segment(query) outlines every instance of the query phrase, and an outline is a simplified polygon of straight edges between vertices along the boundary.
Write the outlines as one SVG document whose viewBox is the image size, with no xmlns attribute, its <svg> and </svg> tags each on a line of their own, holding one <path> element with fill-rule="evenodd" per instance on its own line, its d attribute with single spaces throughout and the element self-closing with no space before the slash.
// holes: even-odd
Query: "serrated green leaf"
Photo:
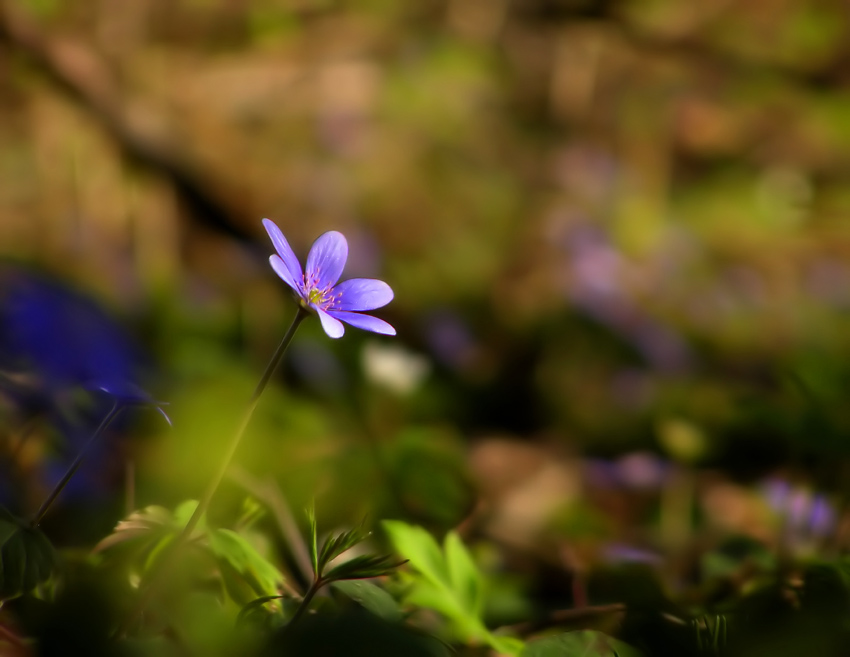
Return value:
<svg viewBox="0 0 850 657">
<path fill-rule="evenodd" d="M 642 653 L 636 649 L 601 632 L 590 630 L 584 630 L 565 633 L 529 642 L 521 653 L 521 657 L 615 657 L 640 657 Z"/>
<path fill-rule="evenodd" d="M 399 604 L 389 593 L 372 582 L 360 579 L 362 580 L 353 580 L 335 581 L 331 586 L 379 617 L 390 622 L 401 622 L 404 616 Z"/>
<path fill-rule="evenodd" d="M 93 552 L 98 553 L 120 544 L 139 539 L 146 539 L 150 541 L 158 539 L 163 533 L 173 529 L 173 519 L 171 513 L 162 506 L 148 506 L 143 509 L 134 511 L 126 518 L 118 522 L 112 533 L 104 538 L 94 547 Z"/>
<path fill-rule="evenodd" d="M 318 562 L 319 574 L 323 576 L 324 569 L 329 562 L 363 541 L 368 537 L 368 533 L 363 530 L 361 526 L 338 535 L 329 536 L 324 542 L 319 555 Z"/>
<path fill-rule="evenodd" d="M 217 563 L 218 575 L 226 593 L 233 602 L 240 606 L 247 604 L 257 596 L 257 591 L 242 574 L 234 568 L 232 564 L 223 559 L 217 559 Z"/>
<path fill-rule="evenodd" d="M 229 529 L 217 529 L 209 533 L 209 546 L 214 555 L 228 563 L 245 581 L 254 591 L 256 595 L 275 595 L 284 579 L 279 570 L 262 556 L 256 550 L 243 536 Z"/>
<path fill-rule="evenodd" d="M 481 613 L 483 602 L 483 578 L 469 553 L 456 532 L 450 531 L 446 536 L 444 544 L 445 548 L 445 556 L 452 588 L 458 596 L 462 606 L 477 616 Z"/>
<path fill-rule="evenodd" d="M 93 550 L 95 554 L 124 543 L 136 541 L 140 542 L 138 549 L 142 551 L 156 545 L 159 552 L 163 546 L 160 542 L 166 539 L 170 535 L 175 535 L 182 531 L 197 506 L 198 502 L 194 500 L 187 500 L 178 505 L 173 513 L 164 507 L 153 505 L 134 511 L 126 518 L 118 522 L 113 532 L 98 543 Z M 195 530 L 195 535 L 202 533 L 205 529 L 205 519 L 201 518 Z"/>
<path fill-rule="evenodd" d="M 434 538 L 423 528 L 398 521 L 382 521 L 383 526 L 396 550 L 410 561 L 411 565 L 428 578 L 431 582 L 443 587 L 448 586 L 449 580 L 447 569 L 439 546 Z"/>
<path fill-rule="evenodd" d="M 365 579 L 382 576 L 391 572 L 403 563 L 397 560 L 391 555 L 362 555 L 353 558 L 334 567 L 330 572 L 322 577 L 327 581 L 358 579 Z"/>
<path fill-rule="evenodd" d="M 450 620 L 458 637 L 465 641 L 474 640 L 484 642 L 505 654 L 517 654 L 522 648 L 522 642 L 511 637 L 493 635 L 485 626 L 481 617 L 484 584 L 483 577 L 457 534 L 451 531 L 446 538 L 444 555 L 434 538 L 425 529 L 397 521 L 383 521 L 383 525 L 397 551 L 403 556 L 408 558 L 412 567 L 418 571 L 420 577 L 413 577 L 411 589 L 406 596 L 407 602 L 437 611 Z"/>
</svg>

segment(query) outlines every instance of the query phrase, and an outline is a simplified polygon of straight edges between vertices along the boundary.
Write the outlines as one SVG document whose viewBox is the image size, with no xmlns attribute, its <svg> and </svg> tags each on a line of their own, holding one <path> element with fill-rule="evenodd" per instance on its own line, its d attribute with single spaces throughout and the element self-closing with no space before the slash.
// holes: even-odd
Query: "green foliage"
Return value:
<svg viewBox="0 0 850 657">
<path fill-rule="evenodd" d="M 372 578 L 389 574 L 402 565 L 405 561 L 400 561 L 391 555 L 361 555 L 339 564 L 323 575 L 323 579 L 328 582 L 342 580 L 348 580 Z"/>
<path fill-rule="evenodd" d="M 279 570 L 257 552 L 255 548 L 241 535 L 229 529 L 216 529 L 208 533 L 210 551 L 218 558 L 221 567 L 230 567 L 237 578 L 224 578 L 232 597 L 238 602 L 245 603 L 258 595 L 272 595 L 278 591 L 283 581 L 283 577 Z M 238 584 L 247 584 L 253 594 L 248 601 L 236 593 Z"/>
<path fill-rule="evenodd" d="M 277 624 L 270 621 L 278 615 L 266 611 L 264 608 L 267 604 L 281 600 L 285 596 L 279 595 L 267 595 L 255 599 L 244 605 L 240 611 L 236 619 L 237 625 L 245 623 L 253 623 L 257 625 L 270 627 L 276 625 L 283 625 L 282 618 Z"/>
<path fill-rule="evenodd" d="M 175 413 L 174 434 L 121 446 L 88 471 L 102 484 L 116 483 L 117 455 L 133 457 L 138 500 L 178 500 L 204 489 L 288 312 L 280 282 L 243 254 L 262 229 L 241 217 L 259 208 L 286 223 L 299 256 L 321 225 L 368 245 L 397 295 L 390 312 L 402 343 L 434 363 L 427 384 L 396 398 L 362 382 L 355 371 L 363 336 L 328 343 L 317 320 L 306 323 L 298 354 L 266 390 L 227 481 L 215 498 L 215 518 L 233 518 L 244 479 L 275 492 L 234 523 L 200 524 L 137 631 L 131 654 L 251 655 L 253 644 L 228 652 L 219 640 L 244 629 L 273 640 L 269 654 L 443 654 L 442 646 L 409 630 L 432 622 L 462 655 L 519 649 L 495 629 L 493 570 L 504 569 L 521 603 L 497 615 L 507 627 L 570 619 L 528 642 L 524 655 L 632 655 L 608 633 L 659 657 L 845 656 L 850 646 L 847 519 L 850 407 L 842 400 L 850 384 L 850 185 L 850 90 L 845 82 L 850 14 L 840 0 L 729 3 L 466 0 L 403 3 L 396 0 L 215 0 L 64 3 L 53 0 L 8 0 L 0 13 L 0 210 L 2 347 L 28 297 L 12 293 L 17 261 L 67 276 L 139 324 L 135 333 L 156 354 Z M 111 627 L 173 545 L 195 505 L 136 510 L 89 552 L 115 518 L 118 495 L 93 504 L 82 494 L 44 524 L 48 537 L 65 548 L 61 570 L 46 535 L 0 510 L 0 595 L 3 629 L 23 634 L 26 653 L 109 655 Z M 70 408 L 91 394 L 71 389 L 13 348 L 0 353 L 0 459 L 3 495 L 24 507 L 41 488 L 87 416 Z M 407 521 L 386 525 L 400 556 L 364 554 L 363 527 L 319 538 L 313 516 L 306 547 L 285 521 L 318 494 L 331 527 L 348 527 L 365 513 Z M 663 462 L 659 477 L 627 477 L 620 455 L 660 448 L 679 463 Z M 437 542 L 417 522 L 440 537 L 474 510 L 474 525 L 499 540 L 472 554 L 453 531 Z M 93 593 L 77 588 L 70 573 L 83 563 L 110 584 Z M 287 585 L 261 544 L 273 545 L 300 573 Z M 770 476 L 793 488 L 780 503 L 761 488 Z M 501 439 L 529 448 L 519 459 L 488 448 Z M 367 580 L 392 571 L 402 557 L 411 565 L 387 583 Z M 128 416 L 109 433 L 136 435 Z M 370 276 L 370 256 L 350 264 Z M 609 605 L 626 611 L 584 618 Z"/>
<path fill-rule="evenodd" d="M 691 623 L 695 631 L 698 650 L 704 653 L 716 655 L 722 655 L 727 645 L 727 618 L 723 615 L 717 615 L 713 618 L 704 615 L 701 619 L 693 619 Z"/>
<path fill-rule="evenodd" d="M 565 633 L 529 642 L 520 654 L 523 657 L 641 657 L 641 652 L 599 631 L 585 630 Z"/>
<path fill-rule="evenodd" d="M 316 580 L 325 583 L 342 580 L 373 578 L 390 573 L 402 563 L 390 555 L 361 555 L 336 565 L 330 571 L 325 572 L 327 565 L 342 554 L 366 540 L 371 535 L 360 526 L 337 535 L 329 535 L 318 550 L 317 529 L 314 511 L 311 507 L 308 511 L 309 525 L 309 544 L 310 554 Z"/>
<path fill-rule="evenodd" d="M 401 505 L 401 509 L 393 509 L 396 513 L 402 511 L 423 522 L 445 528 L 453 527 L 464 517 L 472 503 L 472 487 L 465 460 L 465 447 L 461 437 L 440 427 L 407 427 L 396 436 L 386 449 L 387 466 L 392 470 L 394 500 Z"/>
<path fill-rule="evenodd" d="M 17 597 L 29 591 L 50 578 L 55 566 L 55 555 L 53 546 L 39 529 L 31 527 L 27 522 L 14 516 L 4 508 L 0 507 L 0 602 Z"/>
<path fill-rule="evenodd" d="M 333 590 L 340 592 L 366 609 L 377 616 L 389 622 L 401 622 L 403 618 L 403 613 L 397 601 L 386 591 L 372 582 L 363 579 L 357 580 L 336 581 L 332 585 Z"/>
<path fill-rule="evenodd" d="M 324 608 L 318 613 L 306 616 L 299 622 L 280 629 L 272 636 L 268 649 L 262 653 L 263 657 L 313 657 L 323 655 L 329 656 L 362 657 L 394 656 L 405 657 L 451 657 L 448 648 L 436 639 L 416 631 L 400 623 L 388 621 L 356 605 L 349 605 L 341 608 Z"/>
<path fill-rule="evenodd" d="M 257 551 L 255 547 L 241 534 L 226 528 L 210 529 L 202 519 L 195 530 L 188 549 L 197 550 L 209 558 L 209 568 L 217 567 L 216 577 L 220 578 L 229 596 L 240 606 L 248 604 L 259 596 L 275 596 L 279 591 L 284 579 L 279 570 Z M 187 501 L 180 504 L 173 513 L 162 507 L 153 506 L 131 513 L 126 519 L 119 522 L 112 534 L 103 539 L 95 548 L 95 552 L 114 557 L 123 556 L 124 561 L 130 569 L 140 568 L 142 574 L 147 572 L 182 531 L 197 505 L 196 501 Z"/>
<path fill-rule="evenodd" d="M 522 642 L 511 637 L 495 635 L 486 628 L 482 616 L 485 588 L 484 578 L 457 533 L 452 531 L 447 534 L 442 549 L 427 530 L 399 521 L 384 521 L 382 524 L 396 550 L 408 559 L 415 572 L 410 579 L 411 587 L 405 597 L 409 603 L 438 611 L 450 621 L 455 636 L 463 642 L 484 642 L 500 652 L 507 654 L 518 654 L 523 646 Z"/>
<path fill-rule="evenodd" d="M 196 501 L 185 501 L 178 506 L 173 513 L 161 506 L 152 505 L 133 512 L 126 518 L 118 522 L 112 533 L 100 541 L 94 548 L 95 554 L 114 549 L 123 552 L 129 552 L 133 561 L 147 571 L 160 554 L 182 530 L 197 505 Z M 205 530 L 205 523 L 202 519 L 195 531 L 195 536 L 200 536 Z"/>
<path fill-rule="evenodd" d="M 363 530 L 361 526 L 337 535 L 329 535 L 323 543 L 318 555 L 314 556 L 314 562 L 317 567 L 316 574 L 323 577 L 325 568 L 329 562 L 363 541 L 368 537 L 368 533 Z M 310 544 L 315 546 L 315 538 Z"/>
</svg>

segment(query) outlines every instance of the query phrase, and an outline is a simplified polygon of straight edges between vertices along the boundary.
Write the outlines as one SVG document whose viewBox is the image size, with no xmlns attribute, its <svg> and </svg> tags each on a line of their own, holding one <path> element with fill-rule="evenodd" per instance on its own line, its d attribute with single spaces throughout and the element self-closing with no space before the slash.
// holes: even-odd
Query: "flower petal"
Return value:
<svg viewBox="0 0 850 657">
<path fill-rule="evenodd" d="M 331 310 L 326 313 L 337 319 L 345 322 L 357 328 L 387 335 L 396 335 L 396 330 L 388 323 L 378 318 L 368 315 L 352 312 Z"/>
<path fill-rule="evenodd" d="M 330 231 L 322 235 L 315 241 L 308 255 L 306 268 L 307 286 L 321 289 L 326 289 L 334 285 L 342 274 L 348 256 L 348 246 L 345 237 L 337 231 Z"/>
<path fill-rule="evenodd" d="M 283 274 L 276 268 L 274 269 L 282 279 L 293 287 L 297 289 L 303 278 L 303 271 L 298 260 L 278 226 L 268 219 L 263 219 L 262 222 L 278 254 L 290 276 L 288 277 Z"/>
<path fill-rule="evenodd" d="M 269 259 L 271 265 L 277 275 L 286 283 L 297 292 L 301 295 L 301 278 L 297 279 L 293 279 L 291 271 L 286 266 L 281 258 L 277 254 L 272 254 Z"/>
<path fill-rule="evenodd" d="M 388 304 L 393 298 L 393 291 L 387 283 L 374 279 L 351 279 L 341 283 L 334 288 L 333 293 L 337 299 L 334 304 L 333 309 L 343 311 L 359 311 L 376 309 Z"/>
<path fill-rule="evenodd" d="M 326 334 L 330 337 L 336 339 L 342 337 L 344 333 L 344 327 L 342 323 L 324 311 L 315 306 L 315 304 L 310 304 L 317 312 L 323 328 Z"/>
</svg>

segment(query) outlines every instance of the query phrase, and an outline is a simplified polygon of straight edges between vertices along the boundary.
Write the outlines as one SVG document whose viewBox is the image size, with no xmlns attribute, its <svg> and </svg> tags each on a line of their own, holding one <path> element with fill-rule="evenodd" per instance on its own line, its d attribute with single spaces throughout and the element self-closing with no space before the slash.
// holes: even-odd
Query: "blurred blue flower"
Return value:
<svg viewBox="0 0 850 657">
<path fill-rule="evenodd" d="M 53 453 L 46 455 L 37 476 L 43 480 L 40 486 L 49 488 L 59 478 L 111 406 L 155 408 L 167 418 L 159 403 L 138 385 L 144 368 L 142 352 L 122 327 L 94 301 L 59 282 L 18 267 L 6 265 L 0 269 L 0 395 L 13 406 L 26 435 L 36 425 L 31 420 L 43 419 L 53 435 L 61 438 Z M 87 456 L 89 465 L 72 480 L 65 497 L 73 497 L 75 492 L 89 495 L 106 490 L 113 482 L 112 474 L 119 462 L 115 457 L 122 447 L 112 441 L 99 441 Z M 10 453 L 2 467 L 13 467 L 14 456 Z M 6 490 L 5 503 L 18 496 Z M 11 473 L 0 472 L 0 479 L 11 477 Z"/>
<path fill-rule="evenodd" d="M 10 269 L 4 272 L 3 280 L 4 292 L 0 309 L 0 368 L 19 374 L 25 372 L 37 379 L 34 383 L 48 395 L 75 387 L 95 389 L 123 386 L 137 378 L 140 360 L 138 351 L 120 327 L 92 301 L 62 285 L 23 271 Z"/>
<path fill-rule="evenodd" d="M 310 309 L 318 314 L 324 331 L 330 338 L 339 338 L 345 333 L 342 321 L 361 329 L 388 335 L 396 335 L 395 329 L 385 321 L 360 312 L 382 307 L 393 299 L 393 292 L 385 282 L 376 279 L 356 278 L 336 284 L 343 271 L 348 255 L 348 246 L 345 237 L 339 232 L 331 231 L 324 234 L 315 241 L 309 252 L 305 271 L 280 230 L 272 221 L 264 218 L 263 223 L 278 253 L 269 257 L 271 265 L 279 277 L 294 290 L 300 299 L 301 306 Z"/>
</svg>

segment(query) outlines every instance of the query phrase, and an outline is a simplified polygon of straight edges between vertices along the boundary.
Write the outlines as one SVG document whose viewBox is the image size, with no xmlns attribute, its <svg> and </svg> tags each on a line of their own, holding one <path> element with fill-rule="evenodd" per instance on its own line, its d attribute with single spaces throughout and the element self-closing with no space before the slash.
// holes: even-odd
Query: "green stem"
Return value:
<svg viewBox="0 0 850 657">
<path fill-rule="evenodd" d="M 145 609 L 159 583 L 164 577 L 180 548 L 186 543 L 202 517 L 208 509 L 212 499 L 225 475 L 236 452 L 246 429 L 258 404 L 259 399 L 292 340 L 299 325 L 309 315 L 308 311 L 299 306 L 298 311 L 291 325 L 268 364 L 249 401 L 240 423 L 227 448 L 218 469 L 209 483 L 201 499 L 189 520 L 170 548 L 162 557 L 155 567 L 136 604 L 118 631 L 119 636 L 126 634 L 128 628 Z"/>
<path fill-rule="evenodd" d="M 306 611 L 312 599 L 319 590 L 326 582 L 321 577 L 317 577 L 309 588 L 296 611 L 286 627 L 291 627 Z"/>
<path fill-rule="evenodd" d="M 268 364 L 249 401 L 248 405 L 237 430 L 234 435 L 217 470 L 193 514 L 190 518 L 177 541 L 177 545 L 187 538 L 195 528 L 203 514 L 206 512 L 215 493 L 227 471 L 256 408 L 260 397 L 281 360 L 299 325 L 307 316 L 308 312 L 299 307 L 298 311 L 291 325 Z"/>
<path fill-rule="evenodd" d="M 79 453 L 62 478 L 53 489 L 34 516 L 31 522 L 31 527 L 37 527 L 53 503 L 79 468 L 87 451 L 90 447 L 105 431 L 119 413 L 122 407 L 120 403 L 116 400 L 111 408 Z"/>
</svg>

